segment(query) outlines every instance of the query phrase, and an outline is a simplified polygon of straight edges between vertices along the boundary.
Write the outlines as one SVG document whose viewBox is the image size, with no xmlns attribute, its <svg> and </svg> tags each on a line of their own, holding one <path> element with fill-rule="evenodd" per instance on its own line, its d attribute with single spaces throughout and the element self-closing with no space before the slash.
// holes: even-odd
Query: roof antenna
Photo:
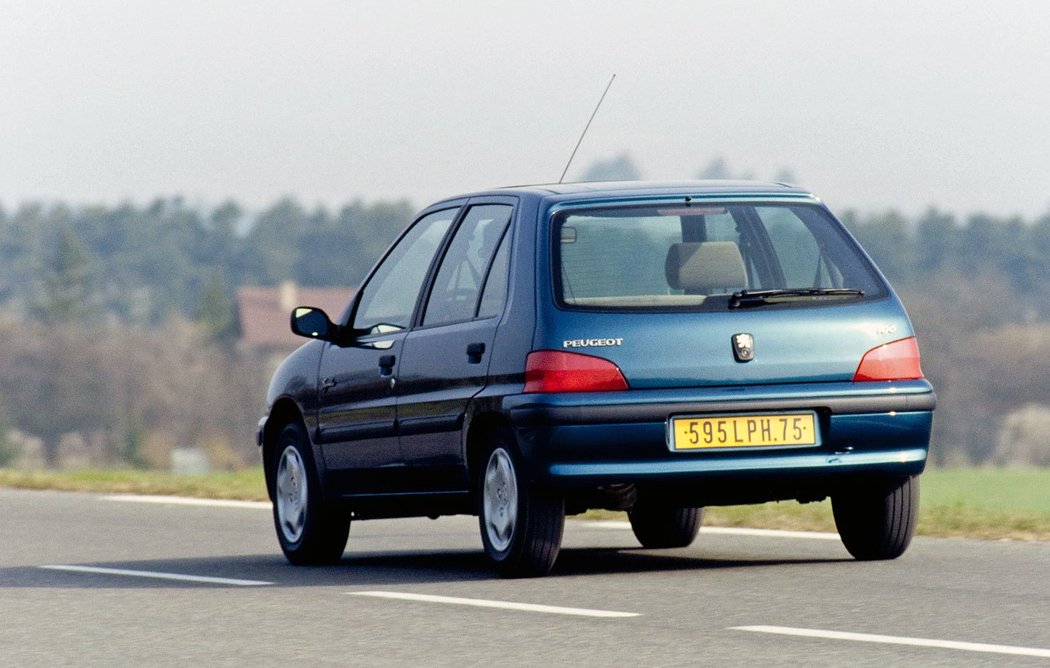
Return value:
<svg viewBox="0 0 1050 668">
<path fill-rule="evenodd" d="M 610 79 L 606 87 L 583 131 L 568 161 L 558 182 L 558 185 L 562 183 L 574 157 L 583 139 L 599 109 L 617 74 L 614 73 Z"/>
</svg>

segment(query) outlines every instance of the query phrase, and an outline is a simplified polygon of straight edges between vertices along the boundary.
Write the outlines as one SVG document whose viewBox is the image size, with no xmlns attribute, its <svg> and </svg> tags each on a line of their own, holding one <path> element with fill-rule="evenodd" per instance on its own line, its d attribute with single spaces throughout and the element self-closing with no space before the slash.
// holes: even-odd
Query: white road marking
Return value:
<svg viewBox="0 0 1050 668">
<path fill-rule="evenodd" d="M 83 573 L 133 577 L 177 581 L 238 586 L 266 586 L 275 584 L 271 582 L 190 575 L 160 572 L 68 565 L 43 565 L 38 568 L 49 570 Z"/>
<path fill-rule="evenodd" d="M 701 527 L 700 534 L 725 535 L 734 535 L 756 537 L 812 539 L 819 540 L 833 540 L 837 541 L 840 539 L 838 533 L 760 529 L 738 527 Z M 630 530 L 630 522 L 624 521 L 581 520 L 575 523 L 592 528 L 597 528 L 619 530 Z"/>
<path fill-rule="evenodd" d="M 762 529 L 738 527 L 701 527 L 701 534 L 712 534 L 750 536 L 755 537 L 786 538 L 790 538 L 839 541 L 840 537 L 837 533 Z"/>
<path fill-rule="evenodd" d="M 151 495 L 119 494 L 101 497 L 107 501 L 156 504 L 231 508 L 260 509 L 270 510 L 273 505 L 269 502 L 261 502 L 183 497 L 175 496 Z"/>
<path fill-rule="evenodd" d="M 729 630 L 735 630 L 804 637 L 911 646 L 937 648 L 976 652 L 1050 658 L 1050 649 L 1046 649 L 956 641 L 929 639 L 870 634 L 774 626 L 757 625 L 751 626 L 733 627 Z"/>
<path fill-rule="evenodd" d="M 422 602 L 490 608 L 541 613 L 604 618 L 624 618 L 641 616 L 637 613 L 564 607 L 524 603 L 418 594 L 383 591 L 366 591 L 362 592 L 349 592 L 349 595 Z"/>
</svg>

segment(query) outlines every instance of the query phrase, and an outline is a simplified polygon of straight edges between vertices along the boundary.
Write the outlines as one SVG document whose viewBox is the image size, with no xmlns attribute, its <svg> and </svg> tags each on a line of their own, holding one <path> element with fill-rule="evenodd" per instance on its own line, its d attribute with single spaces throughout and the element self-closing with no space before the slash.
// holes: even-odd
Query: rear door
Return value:
<svg viewBox="0 0 1050 668">
<path fill-rule="evenodd" d="M 512 200 L 502 198 L 498 200 L 472 201 L 445 251 L 419 318 L 419 325 L 406 336 L 399 371 L 398 419 L 401 448 L 409 469 L 409 482 L 416 491 L 461 489 L 465 481 L 461 428 L 469 401 L 484 387 L 495 334 L 505 300 L 510 249 L 508 230 L 513 211 Z"/>
</svg>

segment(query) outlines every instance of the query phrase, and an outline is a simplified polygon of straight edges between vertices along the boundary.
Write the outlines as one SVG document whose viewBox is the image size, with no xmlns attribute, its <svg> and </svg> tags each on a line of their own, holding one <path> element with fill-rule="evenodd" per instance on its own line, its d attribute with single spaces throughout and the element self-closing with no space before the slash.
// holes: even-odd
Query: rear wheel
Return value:
<svg viewBox="0 0 1050 668">
<path fill-rule="evenodd" d="M 634 534 L 644 548 L 669 548 L 686 547 L 695 540 L 702 522 L 703 508 L 677 506 L 641 495 L 638 500 L 628 513 L 629 520 Z"/>
<path fill-rule="evenodd" d="M 879 480 L 862 483 L 851 489 L 832 496 L 832 506 L 835 522 L 843 544 L 853 557 L 859 560 L 877 560 L 894 559 L 902 555 L 908 547 L 914 533 L 919 502 L 919 481 L 917 475 L 901 479 Z"/>
<path fill-rule="evenodd" d="M 302 426 L 298 424 L 290 424 L 283 429 L 276 444 L 274 465 L 270 467 L 273 476 L 272 485 L 274 492 L 273 515 L 277 536 L 283 552 L 290 563 L 300 565 L 333 563 L 340 559 L 346 545 L 351 517 L 348 512 L 322 499 L 317 473 L 308 439 Z"/>
<path fill-rule="evenodd" d="M 486 555 L 502 575 L 510 577 L 527 577 L 543 575 L 551 570 L 560 549 L 564 524 L 564 500 L 560 495 L 532 484 L 522 475 L 516 451 L 506 437 L 497 437 L 487 450 L 477 480 L 478 515 L 481 533 Z"/>
</svg>

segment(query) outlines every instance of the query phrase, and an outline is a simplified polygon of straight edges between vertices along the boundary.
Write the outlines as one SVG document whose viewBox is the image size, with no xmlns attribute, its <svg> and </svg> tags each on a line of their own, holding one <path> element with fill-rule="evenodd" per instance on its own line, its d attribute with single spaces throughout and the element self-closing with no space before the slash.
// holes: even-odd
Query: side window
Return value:
<svg viewBox="0 0 1050 668">
<path fill-rule="evenodd" d="M 510 234 L 505 233 L 489 272 L 482 295 L 477 316 L 479 318 L 493 317 L 501 313 L 506 299 L 509 264 L 509 243 Z"/>
<path fill-rule="evenodd" d="M 472 207 L 464 218 L 450 244 L 438 272 L 426 307 L 423 325 L 433 325 L 470 320 L 475 316 L 480 292 L 497 248 L 509 221 L 512 209 L 509 205 L 482 205 Z"/>
<path fill-rule="evenodd" d="M 413 310 L 427 272 L 434 256 L 459 209 L 449 209 L 432 213 L 420 219 L 398 243 L 378 268 L 364 288 L 352 326 L 356 329 L 382 331 L 389 331 L 406 328 L 410 325 Z"/>
<path fill-rule="evenodd" d="M 705 216 L 706 222 L 706 237 L 705 241 L 731 241 L 740 245 L 740 235 L 737 228 L 737 223 L 730 214 L 726 213 L 715 215 L 709 215 Z"/>
<path fill-rule="evenodd" d="M 785 280 L 784 288 L 802 288 L 841 287 L 842 279 L 836 268 L 825 259 L 814 235 L 800 219 L 789 209 L 781 207 L 756 209 L 766 229 Z"/>
</svg>

